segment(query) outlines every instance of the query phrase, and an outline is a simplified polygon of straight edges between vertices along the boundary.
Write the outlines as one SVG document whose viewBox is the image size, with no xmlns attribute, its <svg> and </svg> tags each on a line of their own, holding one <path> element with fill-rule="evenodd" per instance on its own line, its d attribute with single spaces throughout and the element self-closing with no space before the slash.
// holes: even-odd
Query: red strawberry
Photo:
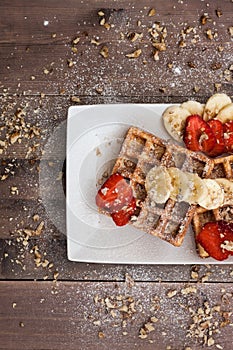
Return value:
<svg viewBox="0 0 233 350">
<path fill-rule="evenodd" d="M 233 120 L 232 120 L 228 122 L 224 124 L 223 123 L 224 137 L 225 147 L 227 152 L 232 153 L 233 153 Z"/>
<path fill-rule="evenodd" d="M 136 201 L 134 197 L 133 197 L 130 203 L 126 206 L 125 206 L 119 211 L 112 213 L 111 216 L 113 220 L 117 226 L 121 226 L 126 225 L 129 221 L 131 217 L 134 213 L 136 209 Z"/>
<path fill-rule="evenodd" d="M 196 151 L 201 151 L 205 153 L 209 152 L 215 147 L 216 143 L 216 139 L 213 132 L 208 124 L 198 115 L 190 115 L 186 120 L 184 135 L 184 142 L 186 146 L 189 150 Z"/>
<path fill-rule="evenodd" d="M 99 208 L 106 210 L 111 213 L 117 211 L 121 210 L 124 206 L 129 204 L 131 201 L 133 196 L 133 192 L 131 186 L 127 182 L 121 174 L 115 173 L 110 176 L 102 186 L 99 190 L 96 196 L 96 203 Z"/>
<path fill-rule="evenodd" d="M 229 242 L 233 242 L 233 225 L 223 221 L 217 221 L 215 222 L 210 222 L 205 224 L 196 239 L 197 243 L 200 243 L 203 248 L 207 251 L 210 256 L 219 261 L 227 259 L 229 255 L 233 254 L 233 252 L 223 248 L 225 243 L 225 245 Z"/>
<path fill-rule="evenodd" d="M 216 143 L 214 147 L 208 154 L 209 156 L 214 157 L 218 156 L 224 153 L 225 151 L 224 133 L 223 126 L 222 122 L 216 119 L 212 119 L 207 122 L 214 134 L 216 139 Z"/>
</svg>

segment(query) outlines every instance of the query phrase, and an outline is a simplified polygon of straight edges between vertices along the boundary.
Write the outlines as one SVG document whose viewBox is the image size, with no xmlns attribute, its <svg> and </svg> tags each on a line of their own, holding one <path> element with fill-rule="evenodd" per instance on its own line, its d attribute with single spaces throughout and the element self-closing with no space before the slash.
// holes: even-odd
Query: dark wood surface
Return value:
<svg viewBox="0 0 233 350">
<path fill-rule="evenodd" d="M 50 139 L 57 127 L 66 121 L 68 107 L 75 104 L 126 103 L 138 102 L 142 103 L 181 102 L 191 98 L 203 102 L 216 91 L 224 92 L 233 98 L 232 71 L 233 43 L 229 28 L 233 26 L 233 4 L 231 0 L 213 1 L 184 0 L 180 1 L 129 1 L 23 0 L 0 0 L 0 139 L 5 145 L 0 160 L 0 349 L 81 349 L 172 349 L 232 349 L 233 321 L 231 313 L 233 306 L 233 265 L 209 265 L 207 260 L 201 266 L 185 265 L 172 266 L 160 265 L 119 265 L 76 263 L 68 261 L 66 250 L 66 238 L 52 221 L 43 202 L 43 196 L 50 196 L 50 205 L 54 206 L 59 214 L 60 225 L 65 225 L 65 197 L 55 192 L 51 195 L 50 181 L 41 195 L 40 167 L 49 173 L 58 171 L 56 164 L 63 164 L 64 152 L 59 147 L 49 154 L 46 148 Z M 153 57 L 154 50 L 149 30 L 155 22 L 167 30 L 166 51 L 160 52 L 158 62 Z M 126 37 L 132 32 L 143 33 L 143 37 L 133 42 Z M 137 49 L 143 50 L 139 58 L 130 59 L 125 56 Z M 99 24 L 101 17 L 97 14 L 101 9 L 104 13 L 109 29 Z M 14 142 L 8 137 L 20 130 L 21 142 Z M 109 54 L 107 58 L 101 56 L 100 49 L 107 45 Z M 145 339 L 139 338 L 146 326 L 151 330 Z M 153 7 L 156 11 L 155 16 L 147 16 Z M 200 24 L 203 15 L 208 18 L 206 24 Z M 208 29 L 214 36 L 212 40 L 206 34 Z M 72 41 L 78 37 L 80 41 L 75 46 Z M 40 235 L 35 233 L 40 224 L 41 230 Z M 57 175 L 59 180 L 61 176 L 62 166 Z M 71 101 L 74 95 L 80 102 Z M 28 229 L 34 234 L 27 236 Z M 100 45 L 93 44 L 95 39 Z"/>
</svg>

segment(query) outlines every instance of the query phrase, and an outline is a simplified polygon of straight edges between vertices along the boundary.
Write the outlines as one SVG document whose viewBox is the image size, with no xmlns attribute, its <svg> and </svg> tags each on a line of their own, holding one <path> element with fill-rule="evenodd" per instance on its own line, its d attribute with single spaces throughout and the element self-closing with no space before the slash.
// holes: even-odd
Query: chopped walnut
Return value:
<svg viewBox="0 0 233 350">
<path fill-rule="evenodd" d="M 194 62 L 190 61 L 189 60 L 188 65 L 190 68 L 196 68 L 196 66 Z"/>
<path fill-rule="evenodd" d="M 207 29 L 206 31 L 206 35 L 209 40 L 213 40 L 214 37 L 212 32 L 211 29 Z"/>
<path fill-rule="evenodd" d="M 100 331 L 98 334 L 99 339 L 101 339 L 105 338 L 105 334 L 104 333 Z"/>
<path fill-rule="evenodd" d="M 151 17 L 155 15 L 156 14 L 156 10 L 153 8 L 152 7 L 149 11 L 148 16 Z"/>
<path fill-rule="evenodd" d="M 109 51 L 107 46 L 103 46 L 100 51 L 100 54 L 103 56 L 101 57 L 108 58 L 109 56 Z"/>
<path fill-rule="evenodd" d="M 14 132 L 12 135 L 11 133 L 10 139 L 10 143 L 13 144 L 17 142 L 19 140 L 20 136 L 20 133 L 21 132 L 18 131 Z"/>
<path fill-rule="evenodd" d="M 208 22 L 207 21 L 211 20 L 210 19 L 209 15 L 206 13 L 202 15 L 200 19 L 201 24 L 204 25 Z"/>
<path fill-rule="evenodd" d="M 186 47 L 187 45 L 184 40 L 180 40 L 179 45 L 179 47 Z"/>
<path fill-rule="evenodd" d="M 74 66 L 75 62 L 74 63 L 72 59 L 67 59 L 67 64 L 69 68 L 72 68 Z"/>
<path fill-rule="evenodd" d="M 159 51 L 166 51 L 166 44 L 163 42 L 154 42 L 152 45 Z"/>
<path fill-rule="evenodd" d="M 167 297 L 170 298 L 174 297 L 177 293 L 177 290 L 171 290 L 167 292 Z"/>
<path fill-rule="evenodd" d="M 193 286 L 188 286 L 190 287 L 183 288 L 181 291 L 182 294 L 185 295 L 192 293 L 197 293 L 197 288 Z"/>
<path fill-rule="evenodd" d="M 159 51 L 157 50 L 156 49 L 153 55 L 153 57 L 155 61 L 159 61 Z"/>
<path fill-rule="evenodd" d="M 101 18 L 99 23 L 102 27 L 106 22 L 105 18 Z"/>
<path fill-rule="evenodd" d="M 211 64 L 211 69 L 213 70 L 217 70 L 221 68 L 222 66 L 223 65 L 219 62 Z"/>
<path fill-rule="evenodd" d="M 72 43 L 75 45 L 77 45 L 79 43 L 80 39 L 79 37 L 75 37 L 77 38 L 73 39 Z"/>
<path fill-rule="evenodd" d="M 231 36 L 233 36 L 233 26 L 232 26 L 228 28 L 228 30 Z"/>
<path fill-rule="evenodd" d="M 137 58 L 141 55 L 142 51 L 141 49 L 138 49 L 133 52 L 125 55 L 127 56 L 125 57 L 132 58 Z"/>
<path fill-rule="evenodd" d="M 95 39 L 91 39 L 91 44 L 93 44 L 97 46 L 101 44 L 100 43 L 99 41 Z"/>
<path fill-rule="evenodd" d="M 146 339 L 149 333 L 155 330 L 154 323 L 158 322 L 158 318 L 157 318 L 153 316 L 151 317 L 150 317 L 148 321 L 143 325 L 144 326 L 140 328 L 139 333 L 139 338 L 144 339 Z"/>
<path fill-rule="evenodd" d="M 221 10 L 219 9 L 217 9 L 216 12 L 217 17 L 220 18 L 223 14 Z"/>
<path fill-rule="evenodd" d="M 70 102 L 80 103 L 81 102 L 80 98 L 75 96 L 71 96 L 70 100 L 72 101 Z"/>
<path fill-rule="evenodd" d="M 220 91 L 220 90 L 222 86 L 222 84 L 220 83 L 216 83 L 214 84 L 215 88 L 215 89 L 217 92 Z"/>
<path fill-rule="evenodd" d="M 105 14 L 101 9 L 99 12 L 98 10 L 98 15 L 101 17 L 105 16 Z"/>
<path fill-rule="evenodd" d="M 127 35 L 128 39 L 132 42 L 136 42 L 135 41 L 142 38 L 143 36 L 143 34 L 141 33 L 132 32 Z"/>
</svg>

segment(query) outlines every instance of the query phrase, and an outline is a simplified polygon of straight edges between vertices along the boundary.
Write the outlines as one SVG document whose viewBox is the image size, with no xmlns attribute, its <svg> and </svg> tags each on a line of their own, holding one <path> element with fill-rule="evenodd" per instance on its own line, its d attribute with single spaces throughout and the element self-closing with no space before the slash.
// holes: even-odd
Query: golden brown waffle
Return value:
<svg viewBox="0 0 233 350">
<path fill-rule="evenodd" d="M 208 210 L 198 206 L 196 209 L 192 222 L 192 225 L 195 237 L 198 235 L 205 223 L 212 221 L 223 220 L 230 222 L 233 222 L 233 205 L 228 205 L 212 210 Z M 208 177 L 214 179 L 218 178 L 222 178 L 233 179 L 233 155 L 228 156 L 214 159 L 212 165 L 210 169 L 210 173 Z M 208 254 L 199 243 L 197 246 L 198 253 L 200 257 L 205 258 L 209 256 Z"/>
<path fill-rule="evenodd" d="M 172 144 L 168 141 L 165 141 L 147 132 L 137 128 L 131 127 L 128 132 L 123 143 L 119 156 L 114 166 L 112 173 L 119 173 L 126 178 L 130 180 L 138 205 L 136 215 L 131 218 L 131 224 L 137 228 L 167 241 L 176 246 L 181 245 L 195 211 L 196 206 L 183 202 L 179 202 L 169 199 L 165 204 L 159 204 L 152 201 L 147 196 L 145 188 L 145 182 L 146 176 L 150 169 L 157 165 L 162 165 L 168 167 L 174 166 L 185 171 L 196 173 L 202 177 L 208 177 L 213 166 L 213 161 L 200 153 L 192 152 L 182 147 Z"/>
</svg>

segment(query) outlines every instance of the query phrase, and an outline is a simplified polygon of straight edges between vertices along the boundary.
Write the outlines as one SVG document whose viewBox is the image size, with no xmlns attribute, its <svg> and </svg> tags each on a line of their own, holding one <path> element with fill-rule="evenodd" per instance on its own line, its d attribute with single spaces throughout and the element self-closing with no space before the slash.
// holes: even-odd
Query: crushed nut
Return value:
<svg viewBox="0 0 233 350">
<path fill-rule="evenodd" d="M 177 290 L 170 290 L 169 292 L 168 290 L 167 296 L 168 298 L 172 298 L 173 297 L 177 294 Z"/>
<path fill-rule="evenodd" d="M 75 37 L 77 38 L 73 39 L 72 43 L 75 45 L 77 45 L 79 43 L 80 39 L 79 37 Z"/>
<path fill-rule="evenodd" d="M 206 31 L 206 35 L 209 40 L 213 40 L 214 36 L 211 29 L 207 29 Z"/>
<path fill-rule="evenodd" d="M 156 14 L 156 10 L 153 8 L 152 7 L 149 11 L 148 16 L 151 17 L 155 15 Z"/>
<path fill-rule="evenodd" d="M 99 11 L 98 12 L 98 16 L 103 17 L 105 15 L 103 11 L 101 10 Z"/>
<path fill-rule="evenodd" d="M 233 36 L 233 26 L 232 26 L 228 28 L 228 30 L 231 36 Z"/>
<path fill-rule="evenodd" d="M 80 98 L 75 96 L 71 96 L 70 100 L 72 101 L 70 102 L 80 103 L 81 102 Z"/>
<path fill-rule="evenodd" d="M 219 9 L 217 9 L 216 12 L 217 17 L 220 18 L 223 14 L 221 10 Z"/>
<path fill-rule="evenodd" d="M 105 18 L 101 18 L 99 24 L 102 26 L 104 26 L 106 22 Z"/>
<path fill-rule="evenodd" d="M 141 33 L 132 32 L 128 34 L 127 37 L 131 42 L 135 42 L 137 40 L 142 38 L 143 36 L 143 34 Z"/>
<path fill-rule="evenodd" d="M 107 46 L 103 46 L 100 51 L 100 54 L 103 56 L 101 57 L 108 58 L 109 54 L 109 51 Z"/>
<path fill-rule="evenodd" d="M 100 331 L 98 334 L 99 339 L 101 339 L 105 338 L 105 334 L 104 333 Z"/>
<path fill-rule="evenodd" d="M 181 292 L 183 295 L 187 295 L 191 293 L 197 293 L 197 288 L 193 286 L 188 286 L 190 287 L 183 288 L 181 291 Z"/>
<path fill-rule="evenodd" d="M 127 56 L 125 57 L 132 58 L 137 58 L 141 55 L 142 51 L 141 49 L 138 49 L 133 52 L 125 55 Z"/>
<path fill-rule="evenodd" d="M 154 42 L 152 45 L 159 51 L 166 51 L 166 44 L 163 42 Z"/>
</svg>

